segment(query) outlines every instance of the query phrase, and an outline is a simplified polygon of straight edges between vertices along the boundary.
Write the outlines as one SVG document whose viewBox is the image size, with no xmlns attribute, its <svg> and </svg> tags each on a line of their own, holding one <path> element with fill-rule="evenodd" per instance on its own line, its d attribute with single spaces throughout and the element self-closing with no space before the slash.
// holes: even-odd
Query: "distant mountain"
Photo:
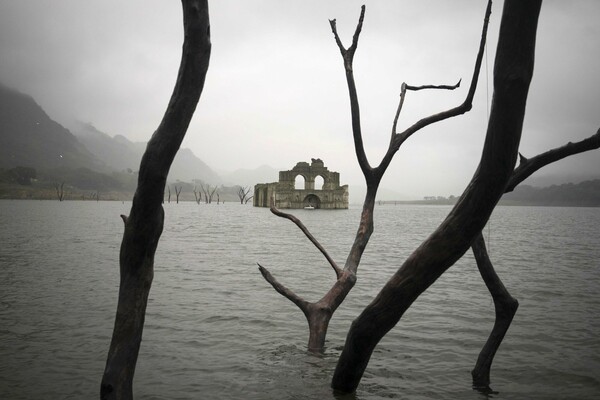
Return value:
<svg viewBox="0 0 600 400">
<path fill-rule="evenodd" d="M 77 138 L 99 159 L 115 170 L 120 171 L 126 170 L 137 171 L 146 146 L 146 142 L 133 142 L 121 135 L 111 136 L 96 129 L 92 124 L 78 123 L 71 128 Z M 195 178 L 211 184 L 220 184 L 222 180 L 208 165 L 194 155 L 191 150 L 182 147 L 177 154 L 170 171 L 169 180 L 193 181 Z"/>
<path fill-rule="evenodd" d="M 279 171 L 267 165 L 262 165 L 254 169 L 239 169 L 233 172 L 221 172 L 220 174 L 223 178 L 224 183 L 230 185 L 253 186 L 259 183 L 266 183 L 277 182 L 279 179 Z"/>
<path fill-rule="evenodd" d="M 39 169 L 76 168 L 82 167 L 99 170 L 103 170 L 105 166 L 91 153 L 64 127 L 51 119 L 37 103 L 31 97 L 8 88 L 0 83 L 0 168 L 10 168 L 18 166 L 31 167 Z"/>
<path fill-rule="evenodd" d="M 32 167 L 41 171 L 61 171 L 62 176 L 66 176 L 66 170 L 83 168 L 103 173 L 121 172 L 125 171 L 130 173 L 138 170 L 141 158 L 147 143 L 135 143 L 120 135 L 113 137 L 96 129 L 90 124 L 76 123 L 70 131 L 49 117 L 33 98 L 0 84 L 0 168 L 9 169 L 17 166 Z M 213 185 L 221 184 L 222 180 L 210 167 L 197 157 L 188 149 L 180 149 L 171 167 L 169 180 L 191 181 L 197 179 Z"/>
<path fill-rule="evenodd" d="M 531 205 L 554 206 L 586 206 L 595 207 L 600 206 L 600 179 L 595 179 L 582 182 L 576 184 L 570 183 L 558 185 L 553 185 L 541 188 L 527 185 L 520 185 L 512 192 L 506 194 L 502 197 L 501 204 L 514 204 Z"/>
</svg>

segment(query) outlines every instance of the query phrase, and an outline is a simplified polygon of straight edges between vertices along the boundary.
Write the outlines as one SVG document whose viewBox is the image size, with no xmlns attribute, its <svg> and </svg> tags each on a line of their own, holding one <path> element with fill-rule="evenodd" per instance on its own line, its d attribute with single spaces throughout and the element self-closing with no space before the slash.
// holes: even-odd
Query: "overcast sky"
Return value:
<svg viewBox="0 0 600 400">
<path fill-rule="evenodd" d="M 366 147 L 370 163 L 377 166 L 387 146 L 401 84 L 452 84 L 463 78 L 464 85 L 456 91 L 409 92 L 399 126 L 406 127 L 423 117 L 459 104 L 464 99 L 472 71 L 481 30 L 486 1 L 381 0 L 365 1 L 220 0 L 210 2 L 212 54 L 205 88 L 184 144 L 215 170 L 224 171 L 268 165 L 287 170 L 298 162 L 320 157 L 331 170 L 340 171 L 342 183 L 363 184 L 353 148 L 348 95 L 341 57 L 327 21 L 335 17 L 342 40 L 348 47 L 363 3 L 368 7 L 354 63 Z M 174 85 L 181 55 L 182 18 L 179 0 L 0 0 L 0 82 L 34 97 L 50 116 L 67 126 L 74 120 L 86 121 L 112 136 L 121 134 L 135 141 L 147 141 L 162 117 Z M 600 125 L 600 0 L 557 1 L 546 0 L 543 5 L 538 33 L 535 73 L 530 92 L 521 149 L 526 157 L 594 134 Z M 489 33 L 488 66 L 484 63 L 472 112 L 427 128 L 410 137 L 397 154 L 381 185 L 409 196 L 460 194 L 474 172 L 480 156 L 486 125 L 486 109 L 492 94 L 492 72 L 502 1 L 495 1 Z M 561 162 L 540 174 L 570 176 L 600 174 L 600 151 Z"/>
</svg>

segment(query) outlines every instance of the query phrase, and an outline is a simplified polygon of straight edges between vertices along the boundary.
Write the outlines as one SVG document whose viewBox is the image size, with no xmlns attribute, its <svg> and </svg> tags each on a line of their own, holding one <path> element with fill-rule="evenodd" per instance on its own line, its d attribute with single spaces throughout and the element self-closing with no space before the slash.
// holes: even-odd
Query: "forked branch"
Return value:
<svg viewBox="0 0 600 400">
<path fill-rule="evenodd" d="M 396 141 L 396 126 L 399 110 L 394 123 L 393 135 L 387 152 L 376 170 L 370 166 L 365 152 L 361 130 L 360 111 L 352 64 L 364 20 L 365 6 L 362 6 L 359 20 L 354 33 L 351 46 L 346 49 L 342 43 L 338 34 L 335 20 L 329 21 L 337 45 L 342 55 L 350 99 L 351 121 L 356 156 L 366 181 L 367 188 L 359 225 L 355 238 L 344 265 L 343 270 L 339 268 L 324 249 L 297 218 L 271 207 L 271 211 L 277 216 L 289 219 L 296 224 L 322 253 L 336 272 L 337 280 L 328 292 L 317 303 L 311 303 L 303 310 L 309 323 L 309 350 L 314 351 L 322 351 L 329 321 L 334 312 L 343 301 L 356 282 L 356 273 L 365 249 L 373 232 L 374 223 L 373 219 L 375 200 L 380 180 L 402 141 Z M 447 113 L 446 118 L 464 113 L 469 109 L 480 68 L 488 22 L 491 8 L 488 4 L 484 25 L 484 31 L 475 69 L 474 77 L 467 101 L 468 105 L 453 110 L 454 114 Z M 297 304 L 304 304 L 300 298 L 278 283 L 264 268 L 260 267 L 261 272 L 267 281 L 280 293 Z M 432 85 L 414 86 L 403 84 L 401 98 L 402 102 L 407 90 L 417 91 L 427 89 L 451 90 L 459 87 L 460 81 L 455 85 Z M 430 118 L 426 124 L 422 123 L 421 127 L 433 122 L 435 116 Z M 413 127 L 414 132 L 421 128 Z M 465 249 L 470 245 L 467 241 Z"/>
<path fill-rule="evenodd" d="M 408 258 L 384 286 L 376 297 L 353 322 L 349 331 L 332 380 L 332 389 L 345 393 L 353 392 L 358 385 L 378 342 L 398 323 L 405 312 L 417 298 L 463 255 L 484 226 L 507 185 L 517 156 L 530 80 L 532 76 L 537 22 L 542 0 L 532 1 L 507 0 L 504 4 L 504 9 L 497 48 L 494 72 L 494 98 L 480 163 L 478 169 L 456 205 L 440 225 Z M 465 112 L 469 109 L 483 52 L 491 4 L 488 3 L 481 44 L 472 84 L 466 103 L 454 109 L 421 120 L 400 135 L 394 144 L 398 146 L 412 133 L 431 123 Z M 375 175 L 381 176 L 391 161 L 396 148 L 390 148 Z"/>
<path fill-rule="evenodd" d="M 391 141 L 390 146 L 393 146 L 394 139 L 397 134 L 397 122 L 402 109 L 406 94 L 406 90 L 416 91 L 428 89 L 454 90 L 460 87 L 462 80 L 461 78 L 455 85 L 430 85 L 414 86 L 408 85 L 404 82 L 401 86 L 401 91 L 399 104 L 397 109 L 392 128 L 392 137 Z"/>
<path fill-rule="evenodd" d="M 502 342 L 505 335 L 508 330 L 518 307 L 518 301 L 512 297 L 495 271 L 492 263 L 489 258 L 481 232 L 470 245 L 476 260 L 479 271 L 494 301 L 495 313 L 495 323 L 487 340 L 479 355 L 472 373 L 474 387 L 485 390 L 489 389 L 491 367 L 495 354 Z M 508 182 L 505 193 L 512 191 L 515 187 L 538 170 L 547 165 L 560 160 L 569 156 L 600 148 L 600 128 L 595 134 L 577 143 L 569 143 L 561 147 L 553 149 L 529 159 L 520 154 L 520 164 L 513 172 Z"/>
<path fill-rule="evenodd" d="M 353 136 L 355 144 L 355 150 L 359 164 L 364 175 L 367 180 L 373 175 L 371 167 L 366 156 L 362 139 L 359 104 L 356 88 L 353 75 L 352 65 L 354 54 L 356 50 L 363 23 L 365 11 L 364 4 L 361 8 L 361 13 L 359 19 L 353 38 L 352 45 L 346 50 L 341 41 L 337 32 L 336 21 L 335 19 L 329 21 L 337 45 L 342 55 L 344 62 L 344 67 L 349 91 L 352 121 Z"/>
<path fill-rule="evenodd" d="M 350 69 L 352 68 L 352 60 L 358 44 L 358 40 L 361 32 L 364 19 L 365 9 L 365 5 L 361 5 L 361 12 L 357 26 L 352 40 L 352 44 L 347 50 L 343 45 L 337 31 L 336 23 L 336 19 L 329 20 L 332 31 L 334 35 L 335 40 L 345 61 Z"/>
<path fill-rule="evenodd" d="M 581 153 L 586 151 L 600 148 L 600 127 L 595 134 L 581 141 L 574 143 L 570 142 L 565 145 L 548 151 L 531 158 L 526 158 L 520 153 L 520 165 L 515 169 L 507 186 L 505 193 L 513 191 L 515 187 L 526 179 L 538 170 L 547 165 L 572 155 Z"/>
<path fill-rule="evenodd" d="M 401 145 L 405 141 L 413 134 L 419 130 L 431 124 L 456 116 L 463 114 L 471 110 L 474 96 L 478 81 L 487 39 L 487 33 L 491 11 L 492 1 L 489 0 L 487 5 L 478 52 L 471 81 L 467 95 L 463 103 L 456 107 L 424 118 L 418 121 L 404 131 L 395 135 L 393 142 L 393 151 L 395 152 Z M 421 86 L 422 89 L 428 88 L 432 88 L 432 85 Z M 452 86 L 445 87 L 441 86 L 437 88 L 453 89 Z M 408 90 L 416 90 L 408 87 L 405 88 Z M 380 166 L 387 169 L 387 165 Z"/>
</svg>

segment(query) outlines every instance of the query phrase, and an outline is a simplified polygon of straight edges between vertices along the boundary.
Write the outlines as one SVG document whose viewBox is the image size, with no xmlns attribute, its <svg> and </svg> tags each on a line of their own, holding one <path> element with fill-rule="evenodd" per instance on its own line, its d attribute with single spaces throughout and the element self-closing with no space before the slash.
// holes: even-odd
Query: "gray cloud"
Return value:
<svg viewBox="0 0 600 400">
<path fill-rule="evenodd" d="M 330 168 L 341 171 L 344 183 L 362 183 L 353 149 L 347 91 L 341 59 L 327 21 L 335 17 L 343 41 L 349 45 L 362 1 L 245 1 L 223 0 L 210 2 L 213 51 L 205 90 L 184 144 L 215 169 L 231 170 L 269 164 L 277 168 L 289 168 L 297 161 L 320 156 Z M 35 97 L 51 116 L 63 122 L 73 119 L 88 121 L 109 134 L 122 134 L 134 140 L 147 140 L 160 121 L 172 90 L 178 67 L 182 37 L 180 3 L 173 1 L 145 1 L 11 0 L 0 3 L 0 81 Z M 401 83 L 453 83 L 460 78 L 469 81 L 478 43 L 485 3 L 469 1 L 379 1 L 366 1 L 367 13 L 355 61 L 355 74 L 360 97 L 365 143 L 372 163 L 377 164 L 387 145 Z M 541 17 L 535 70 L 521 150 L 529 155 L 593 134 L 599 127 L 600 33 L 595 16 L 600 15 L 600 2 L 591 0 L 574 2 L 545 1 Z M 479 158 L 486 122 L 486 105 L 491 94 L 491 74 L 502 2 L 495 2 L 488 44 L 489 93 L 484 69 L 472 113 L 428 128 L 412 137 L 399 152 L 384 181 L 385 186 L 410 195 L 458 194 L 472 175 Z M 454 92 L 410 93 L 399 125 L 405 127 L 419 118 L 458 104 L 466 94 L 466 85 Z M 591 153 L 549 168 L 545 173 L 569 175 L 598 173 L 600 155 Z"/>
</svg>

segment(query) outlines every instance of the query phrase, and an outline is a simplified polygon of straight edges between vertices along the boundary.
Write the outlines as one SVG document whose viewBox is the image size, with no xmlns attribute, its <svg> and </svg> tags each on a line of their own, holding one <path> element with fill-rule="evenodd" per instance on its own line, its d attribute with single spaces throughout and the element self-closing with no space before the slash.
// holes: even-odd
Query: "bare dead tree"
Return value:
<svg viewBox="0 0 600 400">
<path fill-rule="evenodd" d="M 410 256 L 384 286 L 376 297 L 353 322 L 349 331 L 332 380 L 332 387 L 339 392 L 353 392 L 358 385 L 374 349 L 383 336 L 398 323 L 404 313 L 416 299 L 465 253 L 485 225 L 506 187 L 515 165 L 522 129 L 529 86 L 533 72 L 536 33 L 541 0 L 522 1 L 518 0 L 505 0 L 496 54 L 494 73 L 494 92 L 485 142 L 480 163 L 471 181 L 450 213 L 437 229 Z"/>
<path fill-rule="evenodd" d="M 209 198 L 207 190 L 201 182 L 200 185 L 201 189 L 204 194 L 205 202 L 205 204 L 209 204 Z M 210 185 L 208 185 L 208 189 L 210 190 Z"/>
<path fill-rule="evenodd" d="M 218 191 L 216 191 L 217 199 L 217 204 L 220 204 L 220 196 Z"/>
<path fill-rule="evenodd" d="M 211 204 L 212 202 L 213 197 L 217 189 L 216 185 L 211 191 L 211 185 L 209 184 L 208 183 L 206 189 L 202 183 L 200 185 L 203 192 L 204 192 L 205 198 L 205 203 L 207 204 Z"/>
<path fill-rule="evenodd" d="M 216 185 L 209 194 L 209 204 L 212 203 L 212 200 L 215 193 L 217 189 Z M 209 188 L 208 190 L 210 190 L 210 185 Z"/>
<path fill-rule="evenodd" d="M 202 193 L 199 191 L 197 191 L 197 187 L 194 187 L 193 191 L 195 198 L 196 203 L 199 205 L 202 199 Z"/>
<path fill-rule="evenodd" d="M 480 273 L 493 299 L 495 311 L 495 322 L 489 337 L 479 355 L 472 373 L 474 387 L 489 390 L 490 378 L 490 370 L 494 357 L 508 330 L 519 305 L 518 301 L 512 297 L 495 271 L 487 251 L 484 238 L 480 231 L 471 246 Z M 535 172 L 547 165 L 573 155 L 600 148 L 600 128 L 595 134 L 584 140 L 574 143 L 569 143 L 561 147 L 553 149 L 529 159 L 520 155 L 520 165 L 513 171 L 504 193 L 511 192 L 517 186 Z"/>
<path fill-rule="evenodd" d="M 374 230 L 373 218 L 376 194 L 382 177 L 399 148 L 411 135 L 430 124 L 463 114 L 471 109 L 484 52 L 491 5 L 491 0 L 486 9 L 479 47 L 469 88 L 465 99 L 460 105 L 442 112 L 421 119 L 402 132 L 397 132 L 397 122 L 408 91 L 433 90 L 454 90 L 460 86 L 460 81 L 454 85 L 434 85 L 414 86 L 403 83 L 401 87 L 400 100 L 393 122 L 388 150 L 377 167 L 373 167 L 369 164 L 363 144 L 361 129 L 359 103 L 353 73 L 353 60 L 364 20 L 365 6 L 361 7 L 361 12 L 351 45 L 347 50 L 338 36 L 335 19 L 329 22 L 337 45 L 342 55 L 350 99 L 352 127 L 356 155 L 366 181 L 367 191 L 358 228 L 354 242 L 347 257 L 344 267 L 340 268 L 303 224 L 294 216 L 277 210 L 271 201 L 271 211 L 277 216 L 286 218 L 295 223 L 324 256 L 336 274 L 336 281 L 327 293 L 317 302 L 309 302 L 279 283 L 268 270 L 259 264 L 259 269 L 265 280 L 270 283 L 275 290 L 298 306 L 307 318 L 309 329 L 308 349 L 312 351 L 319 352 L 323 351 L 329 323 L 333 314 L 356 283 L 356 275 L 362 255 Z"/>
<path fill-rule="evenodd" d="M 170 203 L 171 197 L 171 193 L 170 188 L 167 184 L 168 196 L 168 203 Z"/>
<path fill-rule="evenodd" d="M 247 186 L 240 186 L 237 193 L 240 200 L 240 204 L 245 204 L 254 196 L 250 196 L 250 191 L 251 193 L 252 188 L 251 186 L 245 187 Z"/>
<path fill-rule="evenodd" d="M 176 204 L 180 203 L 179 202 L 179 198 L 182 188 L 182 186 L 181 186 L 178 188 L 175 184 L 174 187 L 176 195 Z"/>
<path fill-rule="evenodd" d="M 101 385 L 101 399 L 133 399 L 132 383 L 141 341 L 148 296 L 153 276 L 154 255 L 163 229 L 164 217 L 162 202 L 167 176 L 171 165 L 184 137 L 202 91 L 209 63 L 211 46 L 208 7 L 207 0 L 182 0 L 184 37 L 181 62 L 175 87 L 163 119 L 148 143 L 141 161 L 137 186 L 129 216 L 122 216 L 125 227 L 120 253 L 120 281 L 118 303 L 113 334 Z"/>
<path fill-rule="evenodd" d="M 59 202 L 62 202 L 64 198 L 64 182 L 60 183 L 61 184 L 55 183 L 54 185 Z"/>
</svg>

